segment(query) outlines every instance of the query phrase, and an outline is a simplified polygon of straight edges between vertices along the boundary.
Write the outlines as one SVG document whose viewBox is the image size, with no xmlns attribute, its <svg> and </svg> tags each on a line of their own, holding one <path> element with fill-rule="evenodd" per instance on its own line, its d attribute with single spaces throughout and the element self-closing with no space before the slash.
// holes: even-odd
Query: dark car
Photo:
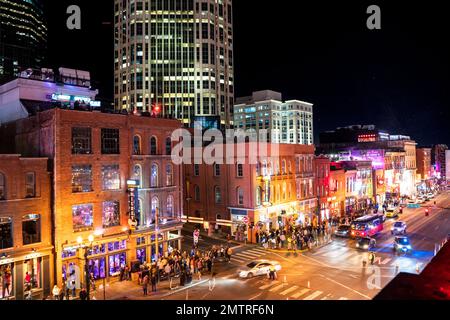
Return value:
<svg viewBox="0 0 450 320">
<path fill-rule="evenodd" d="M 339 237 L 343 237 L 346 238 L 350 237 L 351 227 L 350 225 L 340 225 L 336 231 L 334 232 L 335 236 Z"/>
<path fill-rule="evenodd" d="M 357 239 L 356 246 L 357 249 L 364 250 L 370 250 L 374 248 L 376 244 L 376 240 L 372 238 L 366 237 L 362 238 Z"/>
</svg>

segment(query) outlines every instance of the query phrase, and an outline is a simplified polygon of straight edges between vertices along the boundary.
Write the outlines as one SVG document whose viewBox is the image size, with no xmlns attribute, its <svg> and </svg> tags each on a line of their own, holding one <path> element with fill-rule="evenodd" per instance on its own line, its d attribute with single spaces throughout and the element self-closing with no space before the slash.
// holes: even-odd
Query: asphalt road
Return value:
<svg viewBox="0 0 450 320">
<path fill-rule="evenodd" d="M 437 206 L 431 201 L 419 209 L 405 209 L 398 219 L 387 220 L 384 226 L 384 231 L 377 236 L 376 264 L 363 267 L 362 260 L 368 260 L 368 253 L 355 248 L 355 241 L 347 239 L 333 239 L 333 242 L 321 248 L 305 253 L 273 253 L 256 246 L 235 246 L 231 263 L 218 263 L 216 267 L 219 273 L 215 280 L 207 276 L 202 277 L 205 281 L 192 288 L 175 291 L 165 299 L 184 300 L 338 300 L 364 300 L 371 299 L 399 272 L 418 273 L 424 268 L 434 256 L 435 248 L 450 234 L 450 194 L 447 190 L 436 198 Z M 282 269 L 278 274 L 277 280 L 271 281 L 265 277 L 256 277 L 249 279 L 241 279 L 237 276 L 239 270 L 254 259 L 264 259 L 275 260 L 281 263 Z M 413 249 L 413 253 L 402 255 L 395 254 L 392 248 L 394 236 L 390 234 L 394 221 L 403 221 L 407 223 L 407 234 L 410 238 Z M 200 240 L 200 247 L 205 249 L 214 244 L 224 243 L 218 240 L 206 238 Z M 191 239 L 186 238 L 186 247 L 192 246 Z M 431 211 L 429 217 L 425 216 L 425 206 Z"/>
</svg>

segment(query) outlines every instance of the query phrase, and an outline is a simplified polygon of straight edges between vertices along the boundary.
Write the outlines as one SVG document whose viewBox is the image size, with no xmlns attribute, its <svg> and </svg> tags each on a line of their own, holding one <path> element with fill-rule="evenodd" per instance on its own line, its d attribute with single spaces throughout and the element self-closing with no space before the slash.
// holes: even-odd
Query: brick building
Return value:
<svg viewBox="0 0 450 320">
<path fill-rule="evenodd" d="M 50 198 L 51 187 L 50 180 L 50 175 L 47 169 L 49 160 L 45 158 L 24 158 L 19 155 L 9 155 L 1 154 L 0 159 L 0 299 L 23 299 L 27 289 L 24 284 L 29 273 L 32 296 L 36 298 L 41 298 L 48 295 L 53 285 L 53 278 L 54 274 Z"/>
<path fill-rule="evenodd" d="M 417 160 L 417 174 L 420 175 L 420 179 L 422 180 L 426 180 L 430 178 L 431 178 L 431 159 L 432 149 L 430 148 L 417 148 L 416 152 Z"/>
<path fill-rule="evenodd" d="M 330 181 L 330 159 L 325 156 L 319 156 L 314 158 L 314 163 L 316 182 L 316 193 L 318 197 L 319 204 L 320 210 L 320 219 L 330 219 L 330 205 L 328 200 L 330 193 L 329 185 Z"/>
<path fill-rule="evenodd" d="M 181 247 L 182 167 L 174 165 L 171 160 L 172 144 L 170 138 L 173 131 L 181 127 L 179 121 L 136 116 L 56 109 L 51 109 L 4 126 L 4 130 L 15 133 L 15 150 L 27 156 L 44 156 L 51 159 L 54 190 L 53 203 L 55 238 L 56 270 L 55 280 L 61 285 L 62 279 L 75 278 L 77 287 L 83 282 L 84 250 L 88 248 L 90 270 L 97 280 L 106 278 L 110 281 L 116 279 L 124 265 L 135 265 L 139 262 L 154 260 L 172 248 Z"/>
<path fill-rule="evenodd" d="M 250 226 L 251 232 L 247 232 L 249 241 L 255 241 L 256 230 L 263 229 L 279 228 L 289 223 L 299 219 L 311 221 L 316 211 L 317 201 L 315 194 L 313 162 L 314 156 L 314 146 L 278 144 L 267 144 L 267 154 L 256 161 L 250 161 L 251 150 L 257 150 L 254 143 L 244 144 L 245 156 L 241 157 L 224 153 L 223 164 L 204 164 L 185 165 L 186 185 L 186 221 L 203 223 L 211 229 L 220 228 L 242 239 L 247 231 L 246 220 Z M 191 153 L 197 155 L 202 153 L 204 149 L 198 149 Z M 236 145 L 237 149 L 243 145 Z"/>
</svg>

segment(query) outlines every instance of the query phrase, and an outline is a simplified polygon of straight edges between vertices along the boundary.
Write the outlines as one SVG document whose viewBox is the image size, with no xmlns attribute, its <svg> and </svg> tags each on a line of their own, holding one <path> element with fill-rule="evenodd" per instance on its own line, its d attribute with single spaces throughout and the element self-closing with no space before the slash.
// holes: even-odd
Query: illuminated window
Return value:
<svg viewBox="0 0 450 320">
<path fill-rule="evenodd" d="M 116 190 L 120 190 L 120 176 L 119 165 L 105 165 L 103 166 L 102 167 L 102 176 L 103 190 L 105 191 Z"/>
<path fill-rule="evenodd" d="M 85 229 L 91 229 L 93 226 L 93 205 L 91 204 L 87 204 L 83 205 L 76 205 L 72 207 L 73 228 L 75 232 L 79 231 L 83 231 Z"/>
<path fill-rule="evenodd" d="M 168 196 L 166 206 L 166 213 L 167 217 L 173 217 L 174 213 L 174 199 L 172 195 Z"/>
<path fill-rule="evenodd" d="M 141 138 L 138 136 L 134 136 L 133 141 L 133 155 L 141 155 Z"/>
<path fill-rule="evenodd" d="M 244 193 L 243 189 L 239 187 L 238 189 L 237 187 L 237 195 L 238 205 L 244 205 Z"/>
<path fill-rule="evenodd" d="M 220 204 L 222 203 L 222 199 L 221 188 L 217 186 L 215 188 L 215 202 L 216 204 Z"/>
<path fill-rule="evenodd" d="M 74 165 L 76 166 L 72 166 L 72 192 L 74 193 L 78 193 L 89 192 L 93 191 L 92 186 L 92 166 L 90 165 Z"/>
<path fill-rule="evenodd" d="M 108 202 L 103 202 L 103 214 L 102 218 L 103 224 L 103 228 L 108 228 L 118 226 L 120 226 L 120 205 L 118 201 L 106 201 Z"/>
<path fill-rule="evenodd" d="M 153 188 L 157 188 L 159 185 L 159 168 L 157 164 L 153 164 L 151 168 L 151 172 L 150 187 Z"/>
<path fill-rule="evenodd" d="M 262 189 L 261 187 L 257 187 L 256 190 L 256 204 L 257 206 L 261 206 L 262 204 Z"/>
<path fill-rule="evenodd" d="M 159 215 L 160 206 L 159 199 L 158 197 L 153 197 L 151 201 L 151 209 L 152 221 L 154 225 L 157 215 Z"/>
<path fill-rule="evenodd" d="M 166 186 L 173 186 L 173 166 L 170 164 L 169 163 L 166 167 Z"/>
<path fill-rule="evenodd" d="M 139 165 L 135 165 L 134 168 L 134 173 L 133 171 L 134 178 L 137 182 L 138 181 L 139 186 L 141 186 L 143 185 L 142 176 L 142 167 Z"/>
</svg>

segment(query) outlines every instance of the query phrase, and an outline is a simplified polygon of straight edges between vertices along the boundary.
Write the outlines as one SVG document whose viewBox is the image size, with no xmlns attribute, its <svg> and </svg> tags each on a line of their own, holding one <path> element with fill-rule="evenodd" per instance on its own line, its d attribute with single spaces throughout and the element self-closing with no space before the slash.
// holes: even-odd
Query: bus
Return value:
<svg viewBox="0 0 450 320">
<path fill-rule="evenodd" d="M 359 218 L 353 221 L 351 225 L 351 238 L 371 237 L 379 233 L 383 230 L 383 219 L 381 215 L 368 215 Z"/>
</svg>

